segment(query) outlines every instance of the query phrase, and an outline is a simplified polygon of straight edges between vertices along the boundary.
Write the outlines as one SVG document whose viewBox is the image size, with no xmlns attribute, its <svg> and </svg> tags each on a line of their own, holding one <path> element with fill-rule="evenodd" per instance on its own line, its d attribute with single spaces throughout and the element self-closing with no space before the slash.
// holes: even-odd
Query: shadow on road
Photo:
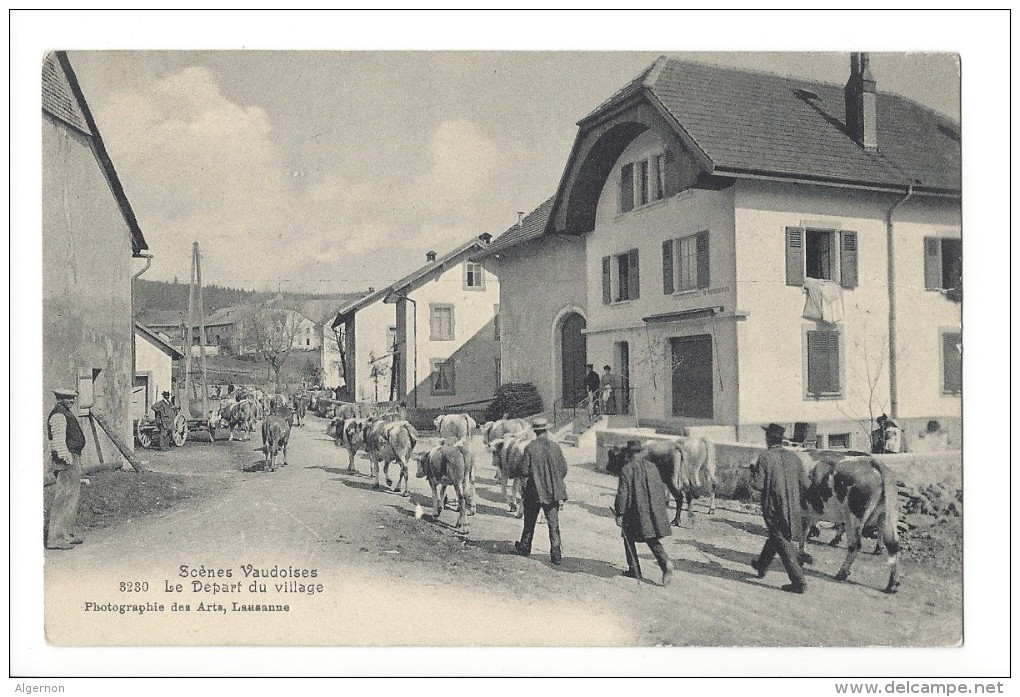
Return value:
<svg viewBox="0 0 1020 697">
<path fill-rule="evenodd" d="M 575 506 L 584 510 L 591 514 L 601 517 L 614 518 L 613 512 L 607 506 L 598 506 L 579 501 L 571 501 L 570 505 Z"/>
<path fill-rule="evenodd" d="M 755 572 L 750 565 L 752 558 L 756 557 L 757 553 L 749 553 L 720 547 L 704 542 L 685 540 L 681 540 L 681 544 L 691 546 L 704 555 L 710 555 L 737 564 L 740 569 L 735 571 L 726 567 L 714 560 L 699 561 L 685 560 L 675 562 L 677 568 L 694 573 L 743 582 L 758 580 Z M 814 570 L 809 566 L 803 566 L 804 575 L 817 578 L 831 578 L 826 575 Z M 780 560 L 776 558 L 770 567 L 772 572 L 777 572 L 785 576 L 785 571 Z"/>
<path fill-rule="evenodd" d="M 727 525 L 751 534 L 762 537 L 767 537 L 768 535 L 766 528 L 763 525 L 744 521 L 735 521 L 724 518 L 718 518 L 719 522 L 725 523 Z"/>
</svg>

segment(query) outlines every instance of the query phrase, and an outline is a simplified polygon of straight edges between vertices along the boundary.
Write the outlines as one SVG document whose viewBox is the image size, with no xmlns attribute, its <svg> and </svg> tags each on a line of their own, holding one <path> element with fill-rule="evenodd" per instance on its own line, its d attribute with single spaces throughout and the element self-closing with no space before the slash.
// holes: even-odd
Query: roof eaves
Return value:
<svg viewBox="0 0 1020 697">
<path fill-rule="evenodd" d="M 875 191 L 902 193 L 912 188 L 915 195 L 926 195 L 953 198 L 960 198 L 961 190 L 926 186 L 907 182 L 897 183 L 868 181 L 812 175 L 789 171 L 769 171 L 719 165 L 714 173 L 719 176 L 810 184 L 814 184 Z"/>
<path fill-rule="evenodd" d="M 135 320 L 134 325 L 136 330 L 173 359 L 183 358 L 185 354 L 164 340 L 157 334 L 148 327 Z"/>
<path fill-rule="evenodd" d="M 664 105 L 651 87 L 645 87 L 644 94 L 648 100 L 662 117 L 669 123 L 688 149 L 694 156 L 700 166 L 705 169 L 711 174 L 716 165 L 708 154 L 680 122 Z"/>
<path fill-rule="evenodd" d="M 447 266 L 473 248 L 483 249 L 486 247 L 478 238 L 474 238 L 434 261 L 429 263 L 396 282 L 390 286 L 390 291 L 398 293 L 402 291 L 409 292 L 408 288 L 412 290 L 417 287 L 421 281 L 429 277 L 443 273 L 448 270 Z"/>
</svg>

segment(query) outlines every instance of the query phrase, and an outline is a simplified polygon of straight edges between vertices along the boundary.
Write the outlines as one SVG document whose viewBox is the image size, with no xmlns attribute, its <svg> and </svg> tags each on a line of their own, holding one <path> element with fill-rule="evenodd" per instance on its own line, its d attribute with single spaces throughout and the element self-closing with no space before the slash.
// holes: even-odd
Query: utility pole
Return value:
<svg viewBox="0 0 1020 697">
<path fill-rule="evenodd" d="M 194 261 L 197 284 L 197 309 L 199 317 L 199 362 L 201 373 L 201 390 L 202 419 L 208 412 L 208 399 L 207 376 L 205 347 L 206 341 L 205 319 L 202 284 L 199 244 L 196 240 L 194 244 Z"/>
<path fill-rule="evenodd" d="M 196 278 L 195 259 L 193 252 L 190 285 L 186 335 L 184 344 L 185 364 L 184 398 L 181 406 L 187 419 L 191 419 L 190 404 L 192 398 L 191 383 L 192 348 L 194 327 L 195 301 L 195 282 Z"/>
</svg>

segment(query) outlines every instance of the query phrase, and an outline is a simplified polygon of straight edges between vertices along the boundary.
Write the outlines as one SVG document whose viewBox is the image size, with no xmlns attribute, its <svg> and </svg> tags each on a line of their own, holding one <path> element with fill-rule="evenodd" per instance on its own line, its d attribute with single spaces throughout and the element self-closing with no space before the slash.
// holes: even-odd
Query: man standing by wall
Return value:
<svg viewBox="0 0 1020 697">
<path fill-rule="evenodd" d="M 162 398 L 153 405 L 152 409 L 156 416 L 159 429 L 157 437 L 157 449 L 163 451 L 169 450 L 175 417 L 173 406 L 170 401 L 170 394 L 167 390 L 162 393 Z"/>
<path fill-rule="evenodd" d="M 525 484 L 523 493 L 524 525 L 521 540 L 515 543 L 516 552 L 524 557 L 530 555 L 539 510 L 544 511 L 549 528 L 551 562 L 558 565 L 562 560 L 561 542 L 558 515 L 560 503 L 568 499 L 564 480 L 567 473 L 567 465 L 560 446 L 548 436 L 548 420 L 537 417 L 531 424 L 537 438 L 525 447 L 523 468 L 525 473 Z"/>
<path fill-rule="evenodd" d="M 84 434 L 76 417 L 71 410 L 77 396 L 76 391 L 58 388 L 54 393 L 57 403 L 47 418 L 47 434 L 49 442 L 51 463 L 56 478 L 53 501 L 51 505 L 46 545 L 48 549 L 68 550 L 84 541 L 73 530 L 80 502 L 81 466 L 80 457 L 86 443 Z"/>
<path fill-rule="evenodd" d="M 768 533 L 768 537 L 758 558 L 751 561 L 751 565 L 757 572 L 759 578 L 763 578 L 774 557 L 778 553 L 790 579 L 790 584 L 784 585 L 781 590 L 794 593 L 803 593 L 806 588 L 804 573 L 798 558 L 797 547 L 804 533 L 801 504 L 803 487 L 803 467 L 799 458 L 793 453 L 782 446 L 785 433 L 784 427 L 774 423 L 765 426 L 767 450 L 759 456 L 752 468 L 754 482 L 761 490 L 761 509 Z"/>
<path fill-rule="evenodd" d="M 587 373 L 584 382 L 588 400 L 588 412 L 589 418 L 600 414 L 599 392 L 600 384 L 600 379 L 592 364 L 587 364 Z"/>
</svg>

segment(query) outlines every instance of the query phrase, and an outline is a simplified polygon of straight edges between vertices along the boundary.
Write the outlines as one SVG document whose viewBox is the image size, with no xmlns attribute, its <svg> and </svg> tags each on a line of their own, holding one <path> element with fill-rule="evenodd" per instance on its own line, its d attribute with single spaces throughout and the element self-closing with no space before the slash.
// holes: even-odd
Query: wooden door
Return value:
<svg viewBox="0 0 1020 697">
<path fill-rule="evenodd" d="M 708 419 L 714 418 L 712 340 L 711 335 L 671 338 L 672 358 L 672 410 L 674 416 Z"/>
<path fill-rule="evenodd" d="M 586 337 L 581 333 L 586 325 L 585 319 L 578 314 L 574 313 L 567 316 L 564 320 L 561 327 L 561 395 L 563 406 L 574 407 L 584 396 L 584 380 L 586 373 L 587 356 L 586 351 Z"/>
</svg>

